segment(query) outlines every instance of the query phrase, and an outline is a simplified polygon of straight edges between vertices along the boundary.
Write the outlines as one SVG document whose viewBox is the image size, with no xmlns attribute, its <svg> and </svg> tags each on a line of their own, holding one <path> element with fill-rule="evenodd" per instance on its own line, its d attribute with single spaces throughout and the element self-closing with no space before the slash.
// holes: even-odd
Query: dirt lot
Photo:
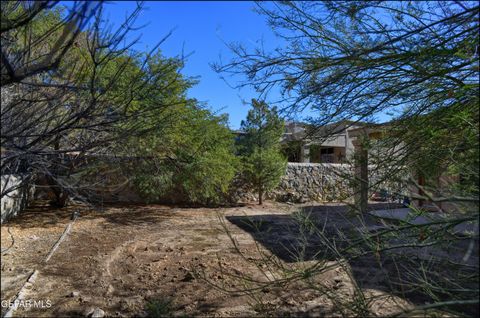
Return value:
<svg viewBox="0 0 480 318">
<path fill-rule="evenodd" d="M 291 214 L 300 207 L 267 202 L 263 207 L 254 205 L 226 208 L 182 208 L 157 205 L 109 206 L 97 211 L 79 207 L 57 210 L 38 204 L 1 228 L 2 250 L 11 244 L 11 234 L 14 239 L 14 246 L 2 256 L 1 268 L 2 288 L 2 316 L 5 312 L 4 302 L 13 298 L 34 269 L 40 270 L 37 279 L 25 298 L 44 302 L 45 306 L 19 307 L 14 316 L 39 317 L 62 316 L 88 316 L 94 308 L 101 308 L 107 316 L 147 316 L 147 303 L 160 302 L 159 307 L 175 315 L 218 316 L 262 316 L 268 313 L 313 316 L 330 316 L 336 313 L 335 304 L 326 296 L 330 290 L 341 298 L 354 299 L 354 286 L 345 269 L 324 255 L 321 261 L 330 268 L 319 276 L 299 282 L 263 286 L 262 282 L 285 278 L 286 273 L 295 273 L 319 261 L 319 254 L 312 255 L 305 251 L 291 251 L 289 243 L 300 233 L 287 231 L 292 224 Z M 372 284 L 364 286 L 367 295 L 385 295 L 380 302 L 370 302 L 369 306 L 375 314 L 382 315 L 413 306 L 409 300 L 391 296 L 378 287 L 382 278 L 376 273 L 372 273 L 370 264 L 358 265 L 356 275 L 365 278 Z M 44 259 L 71 220 L 71 213 L 81 208 L 81 215 L 74 224 L 70 233 L 47 264 Z M 320 212 L 335 209 L 342 210 L 335 221 L 342 225 L 349 216 L 346 206 L 320 206 Z M 318 280 L 329 290 L 307 288 L 299 289 L 299 284 L 309 284 Z M 253 233 L 242 221 L 246 218 L 255 221 L 261 231 Z M 258 293 L 225 292 L 220 289 L 233 290 L 259 287 Z M 371 226 L 381 225 L 376 220 L 369 220 Z M 163 305 L 170 302 L 168 310 Z"/>
</svg>

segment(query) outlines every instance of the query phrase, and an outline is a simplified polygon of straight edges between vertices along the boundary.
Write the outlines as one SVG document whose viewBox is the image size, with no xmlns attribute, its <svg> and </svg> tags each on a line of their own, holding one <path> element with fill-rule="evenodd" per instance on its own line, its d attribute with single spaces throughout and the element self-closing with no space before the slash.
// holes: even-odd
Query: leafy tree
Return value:
<svg viewBox="0 0 480 318">
<path fill-rule="evenodd" d="M 237 166 L 237 159 L 234 153 L 232 134 L 226 125 L 227 116 L 216 116 L 209 111 L 199 107 L 190 101 L 185 105 L 177 108 L 174 114 L 168 118 L 168 126 L 163 129 L 150 132 L 136 140 L 135 154 L 147 159 L 138 164 L 131 172 L 136 186 L 146 199 L 151 201 L 160 200 L 199 204 L 218 204 L 224 202 L 231 181 L 236 174 Z"/>
<path fill-rule="evenodd" d="M 263 203 L 263 197 L 264 193 L 274 188 L 279 182 L 285 172 L 286 164 L 286 160 L 281 152 L 280 143 L 284 128 L 284 122 L 279 116 L 275 107 L 271 108 L 263 101 L 259 101 L 252 99 L 252 108 L 248 113 L 246 120 L 241 122 L 241 127 L 245 134 L 239 142 L 239 152 L 241 156 L 243 165 L 243 176 L 248 184 L 257 191 L 260 205 Z"/>
<path fill-rule="evenodd" d="M 1 62 L 2 86 L 2 107 L 1 111 L 2 129 L 2 149 L 1 166 L 2 174 L 25 174 L 46 181 L 55 194 L 55 205 L 64 206 L 72 196 L 88 202 L 96 187 L 102 187 L 108 178 L 97 178 L 99 161 L 87 160 L 88 156 L 113 159 L 119 154 L 125 155 L 129 154 L 125 141 L 145 134 L 169 122 L 163 123 L 162 112 L 174 106 L 168 97 L 176 83 L 179 59 L 164 59 L 157 50 L 162 41 L 149 52 L 136 52 L 131 47 L 136 43 L 125 40 L 135 27 L 135 21 L 142 9 L 140 3 L 118 28 L 110 28 L 103 15 L 102 3 L 76 2 L 64 8 L 57 1 L 33 3 L 19 2 L 2 2 L 2 58 Z M 2 189 L 2 196 L 14 189 Z M 112 162 L 112 169 L 118 169 L 122 167 Z M 146 121 L 155 117 L 158 121 Z"/>
<path fill-rule="evenodd" d="M 180 72 L 184 62 L 176 58 L 165 58 L 160 53 L 152 57 L 145 72 L 145 77 L 151 77 L 145 87 L 148 94 L 132 104 L 132 111 L 144 112 L 150 115 L 132 118 L 125 123 L 127 130 L 131 126 L 142 127 L 144 134 L 132 136 L 116 151 L 145 159 L 135 163 L 128 173 L 139 192 L 149 201 L 159 200 L 199 204 L 218 204 L 224 200 L 231 181 L 235 175 L 238 161 L 234 154 L 233 136 L 227 126 L 227 117 L 223 115 L 216 115 L 201 105 L 197 100 L 187 97 L 187 90 L 197 82 L 193 79 L 183 76 Z M 154 90 L 159 86 L 169 87 L 165 90 Z M 152 74 L 161 74 L 161 76 L 149 76 Z"/>
<path fill-rule="evenodd" d="M 479 152 L 480 148 L 479 141 L 479 111 L 478 104 L 472 103 L 468 104 L 457 104 L 450 107 L 437 110 L 426 115 L 405 120 L 401 126 L 403 131 L 401 139 L 408 151 L 416 156 L 411 155 L 407 158 L 411 168 L 421 173 L 425 180 L 425 189 L 437 195 L 435 196 L 474 198 L 479 196 Z M 437 180 L 443 176 L 456 176 L 458 181 L 445 184 L 439 189 Z"/>
<path fill-rule="evenodd" d="M 103 3 L 96 3 L 81 1 L 76 1 L 71 4 L 71 9 L 68 11 L 56 1 L 25 2 L 21 1 L 2 1 L 1 6 L 1 26 L 2 48 L 1 71 L 2 86 L 18 83 L 40 74 L 54 70 L 63 62 L 65 57 L 81 34 L 90 20 L 97 14 L 98 18 Z"/>
</svg>

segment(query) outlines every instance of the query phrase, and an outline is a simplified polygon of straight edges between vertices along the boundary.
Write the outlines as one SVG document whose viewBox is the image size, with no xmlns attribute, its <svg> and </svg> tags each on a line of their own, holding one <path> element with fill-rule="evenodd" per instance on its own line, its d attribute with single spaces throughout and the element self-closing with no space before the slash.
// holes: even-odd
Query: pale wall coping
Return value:
<svg viewBox="0 0 480 318">
<path fill-rule="evenodd" d="M 349 167 L 352 165 L 348 164 L 330 163 L 304 163 L 288 162 L 288 166 L 296 166 L 313 167 L 317 167 L 321 166 L 328 167 Z"/>
<path fill-rule="evenodd" d="M 336 168 L 334 167 L 341 168 L 351 168 L 355 165 L 349 164 L 329 163 L 306 163 L 288 162 L 287 164 L 288 166 L 297 167 L 322 167 L 320 166 L 327 167 L 331 167 Z M 375 165 L 368 165 L 369 170 L 370 169 L 379 169 L 379 167 Z M 405 167 L 403 166 L 403 168 L 407 168 Z"/>
</svg>

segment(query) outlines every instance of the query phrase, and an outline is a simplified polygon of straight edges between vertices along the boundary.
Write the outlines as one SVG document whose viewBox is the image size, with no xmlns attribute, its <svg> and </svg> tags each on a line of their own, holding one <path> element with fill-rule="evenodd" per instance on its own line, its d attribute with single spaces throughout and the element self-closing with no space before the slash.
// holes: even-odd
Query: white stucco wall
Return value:
<svg viewBox="0 0 480 318">
<path fill-rule="evenodd" d="M 32 184 L 27 184 L 24 180 L 26 179 L 25 176 L 19 175 L 2 175 L 1 178 L 1 195 L 2 193 L 0 209 L 1 207 L 1 223 L 3 223 L 9 219 L 15 216 L 25 208 L 26 208 L 29 202 L 33 197 L 35 189 Z"/>
</svg>

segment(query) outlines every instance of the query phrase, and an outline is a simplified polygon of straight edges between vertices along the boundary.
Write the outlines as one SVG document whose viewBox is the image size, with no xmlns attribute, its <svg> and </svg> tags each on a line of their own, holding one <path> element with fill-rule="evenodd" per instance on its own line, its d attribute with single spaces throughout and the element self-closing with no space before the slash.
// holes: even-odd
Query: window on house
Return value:
<svg viewBox="0 0 480 318">
<path fill-rule="evenodd" d="M 334 148 L 322 148 L 321 151 L 322 156 L 324 154 L 333 154 L 334 152 Z"/>
</svg>

